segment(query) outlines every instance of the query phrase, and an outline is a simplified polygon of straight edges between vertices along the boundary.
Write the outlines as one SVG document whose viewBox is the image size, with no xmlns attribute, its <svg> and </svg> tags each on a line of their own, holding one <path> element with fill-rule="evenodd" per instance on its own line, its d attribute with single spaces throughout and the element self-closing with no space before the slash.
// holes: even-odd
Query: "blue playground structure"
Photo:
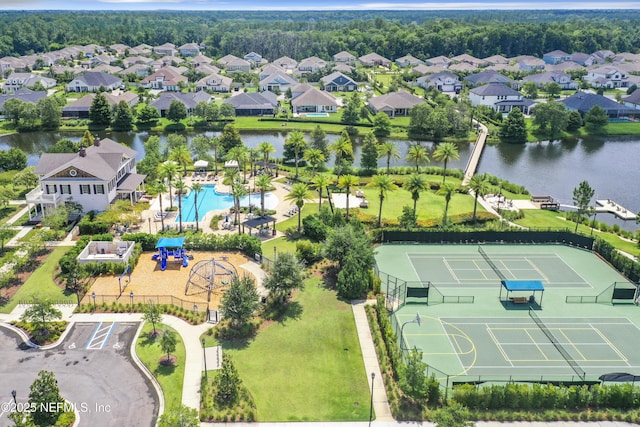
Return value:
<svg viewBox="0 0 640 427">
<path fill-rule="evenodd" d="M 188 267 L 188 260 L 193 258 L 186 253 L 184 246 L 185 237 L 176 237 L 172 238 L 160 238 L 155 248 L 158 249 L 158 253 L 153 255 L 151 259 L 160 263 L 160 270 L 165 271 L 170 258 L 173 258 L 174 263 L 180 263 L 184 267 Z"/>
</svg>

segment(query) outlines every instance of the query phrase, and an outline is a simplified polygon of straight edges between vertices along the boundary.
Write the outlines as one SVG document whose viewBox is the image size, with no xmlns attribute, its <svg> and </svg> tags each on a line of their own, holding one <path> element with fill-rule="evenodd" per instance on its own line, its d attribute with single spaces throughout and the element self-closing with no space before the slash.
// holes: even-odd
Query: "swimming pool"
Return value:
<svg viewBox="0 0 640 427">
<path fill-rule="evenodd" d="M 209 212 L 213 210 L 225 210 L 233 207 L 233 195 L 215 192 L 215 185 L 204 185 L 202 190 L 198 194 L 198 212 L 200 221 Z M 194 202 L 195 192 L 191 191 L 188 195 L 182 197 L 182 222 L 195 222 L 195 213 Z M 240 205 L 245 206 L 254 205 L 260 207 L 260 194 L 253 194 L 240 199 Z M 275 209 L 278 203 L 278 199 L 274 194 L 265 193 L 265 209 Z M 175 218 L 175 222 L 179 222 L 179 215 Z"/>
<path fill-rule="evenodd" d="M 327 113 L 308 113 L 307 112 L 306 117 L 329 117 L 329 114 Z"/>
</svg>

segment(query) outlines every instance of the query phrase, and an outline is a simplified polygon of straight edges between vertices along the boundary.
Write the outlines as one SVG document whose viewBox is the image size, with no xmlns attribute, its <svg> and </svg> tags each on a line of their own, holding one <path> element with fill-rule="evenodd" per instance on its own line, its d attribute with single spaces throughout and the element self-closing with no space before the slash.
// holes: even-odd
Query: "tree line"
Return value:
<svg viewBox="0 0 640 427">
<path fill-rule="evenodd" d="M 0 25 L 4 29 L 0 41 L 0 56 L 33 54 L 62 48 L 69 45 L 94 43 L 105 46 L 118 43 L 134 46 L 144 43 L 154 46 L 169 42 L 179 45 L 189 42 L 205 43 L 207 55 L 218 57 L 229 53 L 241 56 L 254 50 L 270 60 L 286 55 L 299 60 L 314 55 L 327 59 L 344 49 L 358 56 L 374 51 L 392 60 L 410 53 L 422 59 L 440 55 L 447 56 L 468 53 L 480 58 L 496 54 L 511 56 L 526 54 L 539 56 L 548 51 L 559 49 L 569 52 L 579 51 L 587 53 L 606 48 L 615 52 L 636 51 L 640 48 L 640 10 L 619 11 L 449 11 L 445 12 L 409 11 L 238 12 L 204 11 L 120 12 L 0 12 Z"/>
</svg>

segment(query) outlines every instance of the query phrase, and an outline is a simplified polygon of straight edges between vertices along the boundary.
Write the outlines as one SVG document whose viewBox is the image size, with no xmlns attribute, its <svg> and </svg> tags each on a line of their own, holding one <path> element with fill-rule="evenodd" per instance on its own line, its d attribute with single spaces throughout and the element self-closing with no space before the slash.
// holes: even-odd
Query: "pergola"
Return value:
<svg viewBox="0 0 640 427">
<path fill-rule="evenodd" d="M 516 303 L 536 303 L 541 307 L 543 292 L 544 294 L 544 286 L 540 280 L 501 280 L 500 296 L 500 300 L 505 302 L 510 301 Z M 510 296 L 512 292 L 527 292 L 530 296 Z M 506 289 L 506 299 L 502 300 L 502 288 Z M 540 292 L 539 302 L 536 298 L 536 292 Z"/>
<path fill-rule="evenodd" d="M 266 215 L 262 217 L 256 217 L 245 221 L 241 223 L 242 227 L 242 232 L 245 232 L 244 228 L 245 226 L 249 229 L 248 234 L 252 236 L 252 230 L 258 230 L 257 235 L 264 235 L 263 232 L 265 229 L 265 225 L 268 227 L 271 223 L 271 230 L 275 230 L 276 218 L 272 216 Z"/>
</svg>

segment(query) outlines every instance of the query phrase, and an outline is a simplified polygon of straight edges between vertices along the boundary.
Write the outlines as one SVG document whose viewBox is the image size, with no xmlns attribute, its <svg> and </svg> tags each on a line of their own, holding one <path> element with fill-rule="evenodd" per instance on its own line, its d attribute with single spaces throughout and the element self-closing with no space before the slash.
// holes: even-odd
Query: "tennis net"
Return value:
<svg viewBox="0 0 640 427">
<path fill-rule="evenodd" d="M 493 270 L 498 276 L 502 281 L 507 280 L 503 273 L 501 272 L 493 262 L 482 248 L 482 247 L 478 246 L 478 251 L 483 257 Z"/>
<path fill-rule="evenodd" d="M 533 319 L 540 329 L 547 337 L 554 346 L 567 362 L 580 378 L 584 380 L 586 375 L 585 371 L 581 369 L 578 364 L 565 349 L 559 342 L 538 316 L 536 315 L 534 310 L 530 306 L 529 311 L 529 316 Z"/>
</svg>

